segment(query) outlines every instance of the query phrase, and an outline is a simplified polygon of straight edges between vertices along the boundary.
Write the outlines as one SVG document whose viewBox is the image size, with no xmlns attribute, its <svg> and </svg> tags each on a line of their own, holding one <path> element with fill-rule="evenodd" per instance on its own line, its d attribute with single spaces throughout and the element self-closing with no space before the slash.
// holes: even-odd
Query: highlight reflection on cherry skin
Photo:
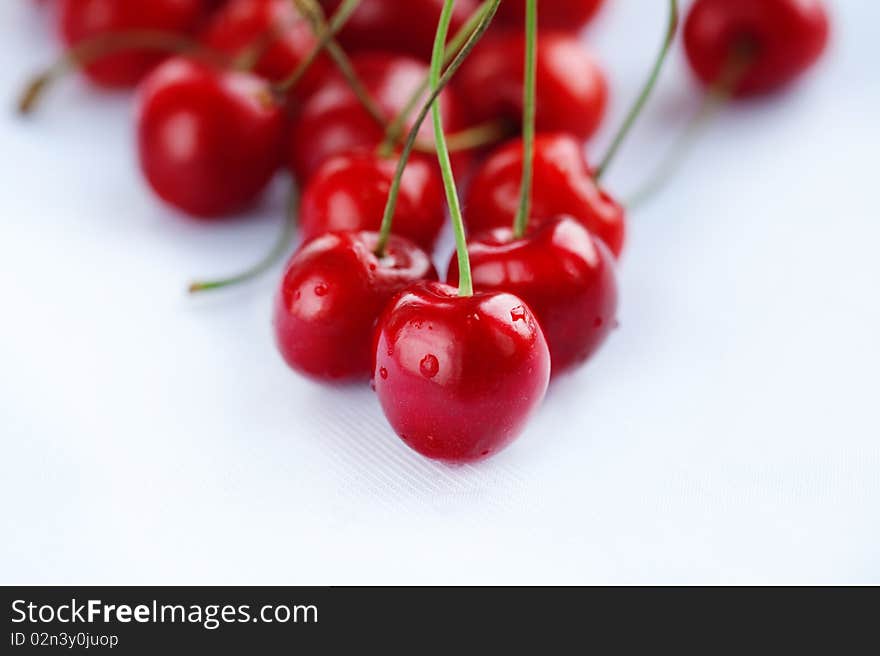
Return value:
<svg viewBox="0 0 880 656">
<path fill-rule="evenodd" d="M 560 216 L 570 216 L 578 220 L 593 234 L 603 240 L 615 256 L 619 256 L 623 249 L 625 238 L 625 209 L 595 182 L 592 171 L 586 162 L 582 144 L 570 135 L 555 133 L 547 133 L 536 136 L 530 228 Z M 519 205 L 524 152 L 522 139 L 516 138 L 499 147 L 481 165 L 473 177 L 466 194 L 465 215 L 467 225 L 472 234 L 487 232 L 493 229 L 512 226 Z"/>
<path fill-rule="evenodd" d="M 471 240 L 468 247 L 475 290 L 509 292 L 524 300 L 535 314 L 548 342 L 551 355 L 554 376 L 586 361 L 600 348 L 616 325 L 618 294 L 614 258 L 605 244 L 591 235 L 580 223 L 569 217 L 559 217 L 538 226 L 521 239 L 514 239 L 512 228 L 500 228 Z M 459 273 L 457 257 L 452 256 L 447 279 L 451 285 L 458 285 Z"/>
<path fill-rule="evenodd" d="M 399 295 L 383 313 L 377 329 L 373 375 L 375 390 L 389 423 L 408 446 L 425 456 L 450 463 L 472 462 L 492 455 L 514 441 L 542 400 L 548 385 L 551 367 L 549 350 L 540 326 L 525 302 L 509 293 L 479 292 L 470 297 L 459 297 L 456 287 L 428 282 L 416 284 Z"/>
<path fill-rule="evenodd" d="M 326 382 L 348 382 L 369 380 L 373 358 L 373 336 L 378 316 L 395 295 L 415 282 L 426 279 L 437 280 L 437 275 L 428 255 L 411 242 L 399 237 L 391 236 L 384 258 L 379 259 L 374 252 L 378 242 L 378 234 L 373 232 L 340 232 L 325 234 L 305 244 L 292 258 L 285 269 L 276 298 L 273 324 L 278 348 L 290 367 L 315 380 Z"/>
</svg>

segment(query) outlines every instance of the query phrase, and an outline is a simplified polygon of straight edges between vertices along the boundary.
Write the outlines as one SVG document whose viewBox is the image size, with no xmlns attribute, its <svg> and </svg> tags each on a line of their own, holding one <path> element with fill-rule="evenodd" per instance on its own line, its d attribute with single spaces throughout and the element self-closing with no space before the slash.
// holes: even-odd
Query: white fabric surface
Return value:
<svg viewBox="0 0 880 656">
<path fill-rule="evenodd" d="M 411 452 L 391 433 L 369 389 L 329 390 L 300 380 L 284 367 L 271 341 L 269 319 L 275 274 L 244 289 L 192 300 L 182 290 L 192 275 L 231 273 L 260 255 L 275 236 L 283 202 L 283 184 L 250 219 L 213 226 L 186 221 L 163 207 L 147 192 L 134 163 L 130 98 L 93 93 L 77 80 L 60 85 L 32 121 L 0 111 L 0 300 L 0 583 L 170 583 L 174 584 L 880 582 L 880 404 L 877 397 L 880 360 L 878 149 L 880 4 L 863 0 L 836 0 L 834 47 L 814 74 L 782 96 L 732 106 L 716 119 L 671 187 L 634 216 L 621 272 L 621 327 L 590 366 L 553 384 L 543 409 L 517 444 L 485 464 L 454 468 L 429 462 Z M 658 45 L 666 3 L 615 0 L 587 35 L 606 65 L 613 84 L 613 115 L 589 151 L 599 154 L 637 87 Z M 691 113 L 698 97 L 678 48 L 655 99 L 610 175 L 609 186 L 622 196 L 637 186 Z M 56 47 L 31 1 L 0 2 L 0 90 L 9 101 L 28 74 L 49 61 Z"/>
</svg>

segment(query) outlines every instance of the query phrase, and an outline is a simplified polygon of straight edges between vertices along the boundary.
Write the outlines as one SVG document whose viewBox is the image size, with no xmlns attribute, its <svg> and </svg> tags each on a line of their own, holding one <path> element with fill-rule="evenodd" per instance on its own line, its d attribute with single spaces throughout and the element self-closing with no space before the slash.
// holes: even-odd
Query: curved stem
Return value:
<svg viewBox="0 0 880 656">
<path fill-rule="evenodd" d="M 428 75 L 411 95 L 404 107 L 389 125 L 384 140 L 379 149 L 380 156 L 388 157 L 400 139 L 404 131 L 407 120 L 419 105 L 420 101 L 428 91 L 430 86 L 430 76 Z M 447 44 L 444 55 L 444 65 L 449 64 L 453 58 L 476 31 L 492 6 L 492 0 L 485 0 L 478 9 L 470 16 L 468 20 Z"/>
<path fill-rule="evenodd" d="M 669 0 L 669 17 L 666 34 L 659 54 L 643 88 L 611 143 L 607 152 L 596 169 L 595 177 L 597 181 L 601 179 L 607 170 L 641 113 L 657 84 L 664 64 L 675 38 L 679 21 L 679 10 L 677 0 Z"/>
<path fill-rule="evenodd" d="M 685 129 L 673 144 L 670 150 L 646 182 L 624 203 L 629 210 L 634 210 L 652 198 L 679 169 L 694 145 L 715 116 L 727 103 L 738 85 L 754 60 L 755 52 L 750 50 L 735 49 L 731 53 L 718 79 L 708 90 L 698 110 Z"/>
<path fill-rule="evenodd" d="M 454 233 L 460 273 L 459 296 L 473 296 L 473 288 L 465 229 L 444 130 L 441 105 L 438 97 L 432 104 L 432 115 L 438 159 L 440 166 Z M 437 90 L 439 86 L 448 31 L 454 7 L 455 0 L 445 0 L 435 39 L 431 64 L 430 83 L 432 90 Z"/>
<path fill-rule="evenodd" d="M 383 257 L 392 230 L 393 218 L 402 178 L 405 167 L 416 145 L 419 132 L 426 118 L 443 90 L 448 84 L 489 28 L 500 4 L 501 0 L 491 0 L 490 10 L 483 15 L 478 27 L 470 36 L 467 41 L 446 69 L 417 116 L 409 133 L 400 156 L 387 201 L 380 230 L 380 235 L 376 250 L 378 256 Z"/>
<path fill-rule="evenodd" d="M 201 45 L 188 36 L 175 33 L 150 30 L 135 30 L 131 31 L 108 33 L 82 41 L 71 48 L 56 62 L 42 73 L 34 77 L 26 86 L 18 102 L 18 111 L 22 114 L 27 114 L 33 111 L 47 89 L 56 81 L 69 73 L 80 69 L 104 57 L 133 50 L 148 50 L 169 53 L 195 53 L 208 59 L 226 64 L 226 60 L 220 54 Z"/>
<path fill-rule="evenodd" d="M 372 97 L 358 76 L 350 59 L 333 36 L 326 40 L 325 49 L 342 75 L 360 103 L 371 117 L 383 130 L 387 128 L 387 121 L 381 109 Z M 296 7 L 308 20 L 316 37 L 321 41 L 330 30 L 323 10 L 316 0 L 293 0 Z"/>
<path fill-rule="evenodd" d="M 263 259 L 253 266 L 238 274 L 217 280 L 193 282 L 188 288 L 189 292 L 194 294 L 199 292 L 212 291 L 240 284 L 255 279 L 270 269 L 287 253 L 292 242 L 295 231 L 297 215 L 297 195 L 295 186 L 291 192 L 284 223 L 276 243 Z"/>
<path fill-rule="evenodd" d="M 287 78 L 278 82 L 274 86 L 275 91 L 282 94 L 295 87 L 314 63 L 322 52 L 343 28 L 347 23 L 350 17 L 360 4 L 361 0 L 344 0 L 332 17 L 326 29 L 320 35 L 318 42 L 308 55 Z"/>
<path fill-rule="evenodd" d="M 522 133 L 523 137 L 523 162 L 520 201 L 513 228 L 514 238 L 518 239 L 524 236 L 528 223 L 531 208 L 532 186 L 533 180 L 536 106 L 538 19 L 538 0 L 526 0 L 526 40 L 524 72 L 524 104 Z"/>
</svg>

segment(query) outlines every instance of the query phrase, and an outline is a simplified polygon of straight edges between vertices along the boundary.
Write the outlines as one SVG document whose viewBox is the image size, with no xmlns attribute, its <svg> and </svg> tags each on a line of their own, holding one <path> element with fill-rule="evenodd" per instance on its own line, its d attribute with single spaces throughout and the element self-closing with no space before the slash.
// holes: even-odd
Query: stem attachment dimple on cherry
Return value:
<svg viewBox="0 0 880 656">
<path fill-rule="evenodd" d="M 420 130 L 428 114 L 439 97 L 442 91 L 446 87 L 487 31 L 499 7 L 501 0 L 491 0 L 489 10 L 483 14 L 477 28 L 471 33 L 466 42 L 453 59 L 439 79 L 439 83 L 432 89 L 429 97 L 422 107 L 411 128 L 402 150 L 391 186 L 382 221 L 376 253 L 379 257 L 383 257 L 392 231 L 394 214 L 405 167 L 415 147 Z"/>
<path fill-rule="evenodd" d="M 536 93 L 537 81 L 538 0 L 526 0 L 526 40 L 524 69 L 523 142 L 523 160 L 520 201 L 513 228 L 514 238 L 522 238 L 527 229 L 531 207 L 532 188 L 534 173 L 535 128 L 537 103 Z"/>
<path fill-rule="evenodd" d="M 640 115 L 657 84 L 661 72 L 677 33 L 679 21 L 679 10 L 677 0 L 669 0 L 669 16 L 667 28 L 661 49 L 647 80 L 635 102 L 612 141 L 607 152 L 596 169 L 595 177 L 597 181 L 602 178 Z"/>
</svg>

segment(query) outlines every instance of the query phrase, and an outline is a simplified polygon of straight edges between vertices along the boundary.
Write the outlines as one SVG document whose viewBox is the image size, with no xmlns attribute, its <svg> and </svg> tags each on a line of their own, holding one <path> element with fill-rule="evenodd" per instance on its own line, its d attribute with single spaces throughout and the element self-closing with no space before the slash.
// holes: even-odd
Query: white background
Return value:
<svg viewBox="0 0 880 656">
<path fill-rule="evenodd" d="M 278 230 L 284 184 L 250 217 L 216 226 L 195 224 L 160 206 L 144 187 L 134 162 L 131 98 L 94 93 L 73 79 L 58 87 L 38 115 L 28 120 L 0 113 L 0 583 L 180 584 L 880 582 L 880 273 L 879 4 L 866 0 L 832 1 L 836 39 L 821 66 L 787 93 L 729 108 L 718 117 L 670 188 L 631 217 L 631 236 L 621 269 L 621 327 L 589 367 L 556 382 L 526 434 L 505 453 L 481 465 L 452 468 L 427 461 L 409 451 L 390 431 L 369 389 L 324 389 L 289 373 L 274 350 L 268 319 L 276 274 L 244 289 L 193 300 L 182 292 L 192 275 L 230 273 L 262 254 Z M 597 155 L 641 81 L 660 40 L 665 2 L 615 0 L 587 35 L 607 67 L 615 92 L 611 120 L 589 151 Z M 693 111 L 699 97 L 678 49 L 647 114 L 609 177 L 611 189 L 623 197 L 638 184 Z M 0 92 L 9 105 L 27 75 L 52 59 L 55 43 L 32 1 L 0 1 Z"/>
</svg>

